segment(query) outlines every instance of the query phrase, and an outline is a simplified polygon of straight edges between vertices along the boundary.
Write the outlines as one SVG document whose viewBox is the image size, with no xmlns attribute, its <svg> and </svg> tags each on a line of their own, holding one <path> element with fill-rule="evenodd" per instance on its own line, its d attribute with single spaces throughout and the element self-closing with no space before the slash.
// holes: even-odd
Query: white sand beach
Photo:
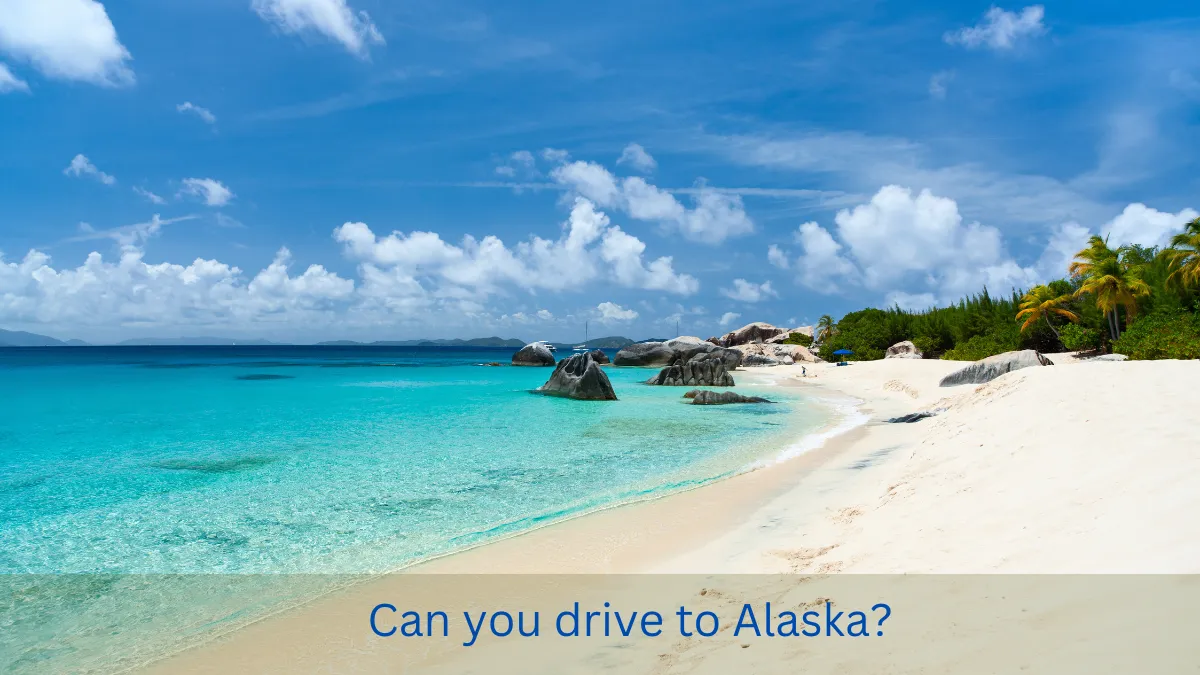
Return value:
<svg viewBox="0 0 1200 675">
<path fill-rule="evenodd" d="M 1051 355 L 1059 365 L 1024 369 L 979 386 L 938 387 L 939 378 L 966 364 L 933 360 L 886 360 L 839 367 L 829 364 L 787 366 L 738 371 L 740 380 L 809 388 L 815 396 L 858 398 L 866 423 L 794 459 L 681 494 L 593 514 L 451 556 L 368 583 L 356 593 L 328 597 L 283 616 L 262 621 L 214 643 L 151 666 L 155 672 L 216 672 L 219 666 L 252 656 L 264 668 L 297 667 L 296 652 L 310 653 L 308 665 L 333 663 L 324 651 L 362 642 L 347 635 L 326 635 L 313 644 L 313 626 L 341 614 L 352 615 L 364 597 L 385 597 L 413 574 L 573 573 L 814 574 L 860 573 L 977 574 L 1197 573 L 1200 567 L 1200 431 L 1192 419 L 1200 401 L 1200 362 L 1087 362 Z M 888 424 L 883 419 L 922 410 L 940 410 L 937 416 L 909 424 Z"/>
</svg>

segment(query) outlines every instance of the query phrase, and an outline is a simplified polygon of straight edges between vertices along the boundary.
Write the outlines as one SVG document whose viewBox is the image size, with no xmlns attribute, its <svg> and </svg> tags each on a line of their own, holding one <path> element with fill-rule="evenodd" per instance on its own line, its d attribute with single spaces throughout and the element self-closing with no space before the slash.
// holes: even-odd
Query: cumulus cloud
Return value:
<svg viewBox="0 0 1200 675">
<path fill-rule="evenodd" d="M 625 322 L 634 320 L 639 316 L 638 312 L 632 309 L 626 309 L 617 304 L 610 302 L 602 302 L 596 308 L 602 323 Z"/>
<path fill-rule="evenodd" d="M 626 164 L 638 171 L 648 173 L 654 171 L 657 167 L 657 163 L 653 157 L 640 145 L 636 143 L 630 143 L 623 150 L 617 161 L 618 165 Z"/>
<path fill-rule="evenodd" d="M 576 161 L 559 164 L 550 174 L 553 180 L 601 206 L 620 210 L 637 220 L 657 222 L 676 229 L 687 239 L 708 244 L 718 244 L 729 238 L 753 232 L 753 223 L 745 211 L 740 196 L 724 193 L 699 184 L 692 194 L 693 208 L 687 208 L 670 193 L 659 188 L 638 177 L 618 178 L 601 165 L 591 162 Z"/>
<path fill-rule="evenodd" d="M 207 206 L 219 207 L 227 204 L 236 196 L 230 189 L 219 181 L 209 178 L 187 178 L 182 181 L 182 188 L 179 195 L 189 195 L 202 199 Z"/>
<path fill-rule="evenodd" d="M 111 262 L 95 251 L 77 268 L 54 269 L 48 255 L 34 249 L 19 261 L 8 262 L 0 255 L 0 315 L 9 323 L 68 325 L 74 328 L 125 326 L 144 328 L 160 326 L 237 326 L 257 322 L 287 323 L 296 327 L 318 319 L 325 320 L 354 293 L 354 281 L 343 279 L 319 265 L 312 265 L 297 277 L 289 273 L 290 253 L 282 248 L 272 263 L 249 279 L 241 270 L 218 261 L 199 258 L 187 265 L 146 262 L 142 248 L 124 245 L 119 256 Z"/>
<path fill-rule="evenodd" d="M 297 34 L 319 33 L 342 44 L 350 53 L 364 59 L 369 56 L 368 48 L 372 44 L 385 44 L 385 39 L 365 11 L 356 12 L 348 6 L 346 0 L 253 0 L 252 8 L 261 18 L 286 33 Z"/>
<path fill-rule="evenodd" d="M 983 47 L 995 50 L 1010 50 L 1022 39 L 1043 34 L 1047 30 L 1043 24 L 1044 14 L 1044 7 L 1039 4 L 1025 8 L 1018 13 L 1005 10 L 994 6 L 987 11 L 982 22 L 972 27 L 965 27 L 956 31 L 947 32 L 943 37 L 948 44 L 958 44 L 970 49 Z"/>
<path fill-rule="evenodd" d="M 166 204 L 166 200 L 162 197 L 150 191 L 134 185 L 132 189 L 135 193 L 142 197 L 151 203 L 158 205 Z"/>
<path fill-rule="evenodd" d="M 64 175 L 79 177 L 84 176 L 90 176 L 106 185 L 114 185 L 116 182 L 116 178 L 99 170 L 84 154 L 78 154 L 72 160 L 68 167 L 63 170 Z"/>
<path fill-rule="evenodd" d="M 886 303 L 911 308 L 955 300 L 984 286 L 994 290 L 1021 289 L 1064 275 L 1073 255 L 1084 247 L 1091 231 L 1075 222 L 1065 222 L 1053 227 L 1040 257 L 1029 266 L 1017 263 L 1006 249 L 999 229 L 974 222 L 965 222 L 955 201 L 924 190 L 918 193 L 895 185 L 882 188 L 869 202 L 836 213 L 833 233 L 814 222 L 801 225 L 795 238 L 803 250 L 795 263 L 800 283 L 823 293 L 834 293 L 847 284 L 885 293 Z M 1113 246 L 1135 243 L 1146 246 L 1163 245 L 1199 213 L 1189 208 L 1174 214 L 1161 212 L 1139 203 L 1130 205 L 1100 229 Z"/>
<path fill-rule="evenodd" d="M 198 106 L 190 102 L 184 102 L 176 106 L 176 110 L 181 113 L 189 113 L 194 114 L 206 123 L 211 125 L 217 122 L 216 116 L 209 110 L 203 107 Z"/>
<path fill-rule="evenodd" d="M 546 321 L 553 320 L 554 316 L 550 311 L 543 309 L 537 310 L 536 316 L 540 319 Z"/>
<path fill-rule="evenodd" d="M 457 245 L 445 242 L 438 234 L 430 232 L 392 233 L 382 237 L 375 235 L 365 223 L 347 223 L 335 230 L 335 239 L 342 244 L 347 255 L 373 274 L 385 274 L 411 287 L 419 277 L 433 280 L 441 293 L 487 297 L 508 285 L 527 290 L 563 290 L 577 288 L 597 278 L 606 278 L 623 286 L 685 294 L 695 293 L 699 283 L 691 276 L 674 272 L 671 257 L 661 257 L 647 263 L 644 258 L 645 243 L 610 224 L 607 216 L 588 200 L 580 197 L 576 200 L 559 240 L 548 240 L 536 236 L 511 248 L 497 237 L 489 235 L 479 239 L 468 235 Z"/>
<path fill-rule="evenodd" d="M 741 314 L 733 312 L 725 312 L 720 318 L 718 324 L 723 327 L 727 327 L 739 318 Z"/>
<path fill-rule="evenodd" d="M 737 278 L 733 282 L 733 287 L 720 289 L 721 294 L 732 299 L 749 303 L 756 303 L 769 297 L 777 297 L 777 293 L 773 290 L 769 281 L 761 284 L 755 284 L 744 279 Z"/>
<path fill-rule="evenodd" d="M 10 71 L 6 64 L 0 62 L 0 94 L 15 92 L 24 92 L 28 93 L 30 89 L 27 83 L 16 76 Z"/>
<path fill-rule="evenodd" d="M 1111 246 L 1134 244 L 1147 247 L 1155 246 L 1163 247 L 1168 245 L 1172 236 L 1182 231 L 1186 223 L 1200 216 L 1198 212 L 1188 207 L 1177 213 L 1162 212 L 1140 203 L 1134 203 L 1127 206 L 1122 213 L 1101 228 L 1101 233 L 1108 238 Z"/>
<path fill-rule="evenodd" d="M 27 62 L 48 78 L 86 82 L 103 86 L 124 86 L 134 84 L 135 76 L 127 63 L 133 58 L 120 41 L 103 5 L 95 0 L 5 0 L 0 11 L 0 50 L 21 61 Z"/>
<path fill-rule="evenodd" d="M 778 246 L 773 244 L 768 247 L 768 260 L 770 264 L 781 269 L 787 269 L 791 266 L 787 254 Z"/>
</svg>

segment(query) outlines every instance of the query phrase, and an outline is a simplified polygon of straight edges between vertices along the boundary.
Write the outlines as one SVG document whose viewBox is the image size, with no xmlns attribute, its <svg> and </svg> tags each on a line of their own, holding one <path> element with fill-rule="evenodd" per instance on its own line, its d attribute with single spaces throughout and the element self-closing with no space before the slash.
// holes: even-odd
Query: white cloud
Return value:
<svg viewBox="0 0 1200 675">
<path fill-rule="evenodd" d="M 77 177 L 87 175 L 95 178 L 105 185 L 112 185 L 116 183 L 116 178 L 101 171 L 83 154 L 79 154 L 74 157 L 69 165 L 63 172 L 64 175 L 73 176 Z"/>
<path fill-rule="evenodd" d="M 166 200 L 162 197 L 152 192 L 135 185 L 132 189 L 135 193 L 144 198 L 151 203 L 158 205 L 166 204 Z"/>
<path fill-rule="evenodd" d="M 723 327 L 727 327 L 739 318 L 741 314 L 733 312 L 725 312 L 720 318 L 718 324 Z"/>
<path fill-rule="evenodd" d="M 544 148 L 541 152 L 543 159 L 552 163 L 561 163 L 566 162 L 569 158 L 569 154 L 566 150 L 551 148 Z"/>
<path fill-rule="evenodd" d="M 181 195 L 190 195 L 203 199 L 206 205 L 218 207 L 228 204 L 235 196 L 230 189 L 219 181 L 209 178 L 187 178 L 182 181 L 183 188 L 179 191 Z"/>
<path fill-rule="evenodd" d="M 617 304 L 605 301 L 599 304 L 596 309 L 600 315 L 600 321 L 604 323 L 621 322 L 631 321 L 635 319 L 639 316 L 638 312 L 632 309 L 626 309 Z"/>
<path fill-rule="evenodd" d="M 759 284 L 755 284 L 744 279 L 737 278 L 733 282 L 733 288 L 723 288 L 719 290 L 721 294 L 732 299 L 750 303 L 756 303 L 769 297 L 777 297 L 777 293 L 772 289 L 770 281 Z"/>
<path fill-rule="evenodd" d="M 340 43 L 351 53 L 361 58 L 367 58 L 369 45 L 386 43 L 383 36 L 365 11 L 356 12 L 347 5 L 346 0 L 253 0 L 252 8 L 261 18 L 286 33 L 299 34 L 314 32 L 319 33 Z"/>
<path fill-rule="evenodd" d="M 520 150 L 513 153 L 510 158 L 513 162 L 522 166 L 528 169 L 532 169 L 535 165 L 535 159 L 532 153 L 526 150 Z"/>
<path fill-rule="evenodd" d="M 495 173 L 502 176 L 509 178 L 515 177 L 516 173 L 515 169 L 513 167 L 505 165 L 495 167 Z"/>
<path fill-rule="evenodd" d="M 657 163 L 653 157 L 640 145 L 636 143 L 630 143 L 623 150 L 617 161 L 617 165 L 627 164 L 636 170 L 645 173 L 653 172 L 657 168 Z"/>
<path fill-rule="evenodd" d="M 352 296 L 355 282 L 341 278 L 318 265 L 312 265 L 299 276 L 289 276 L 290 253 L 283 248 L 270 265 L 248 280 L 239 269 L 214 260 L 197 259 L 188 265 L 146 262 L 141 248 L 125 245 L 116 261 L 108 261 L 98 252 L 91 253 L 78 268 L 54 269 L 48 255 L 33 249 L 20 261 L 9 262 L 0 257 L 0 315 L 8 323 L 61 325 L 76 329 L 93 326 L 105 327 L 122 326 L 139 328 L 191 326 L 241 326 L 254 322 L 285 323 L 299 328 L 323 317 L 325 322 L 332 321 L 334 311 Z"/>
<path fill-rule="evenodd" d="M 190 102 L 185 102 L 176 106 L 177 111 L 181 113 L 192 113 L 208 124 L 215 124 L 217 120 L 215 115 L 208 109 L 198 106 Z"/>
<path fill-rule="evenodd" d="M 622 210 L 635 219 L 662 223 L 678 230 L 685 238 L 702 243 L 717 244 L 729 238 L 753 232 L 753 223 L 746 213 L 740 196 L 728 193 L 700 184 L 692 192 L 693 207 L 689 210 L 671 194 L 638 177 L 619 179 L 599 164 L 581 161 L 560 164 L 550 174 L 553 180 L 601 206 Z"/>
<path fill-rule="evenodd" d="M 577 288 L 599 277 L 605 277 L 623 286 L 685 294 L 695 293 L 699 284 L 692 276 L 674 272 L 671 257 L 661 257 L 646 264 L 643 258 L 645 243 L 610 224 L 607 216 L 586 199 L 577 198 L 561 237 L 554 241 L 533 237 L 511 249 L 495 236 L 486 236 L 480 239 L 465 235 L 460 245 L 449 244 L 432 232 L 395 233 L 378 238 L 365 223 L 347 223 L 335 230 L 335 237 L 344 247 L 346 254 L 360 264 L 405 280 L 432 279 L 439 292 L 485 297 L 509 285 L 528 290 L 546 289 L 556 291 Z"/>
<path fill-rule="evenodd" d="M 931 97 L 941 100 L 946 98 L 948 84 L 954 77 L 954 71 L 940 71 L 931 77 L 928 88 Z"/>
<path fill-rule="evenodd" d="M 16 76 L 10 71 L 6 64 L 0 62 L 0 94 L 10 93 L 18 91 L 28 93 L 30 89 L 27 83 Z"/>
<path fill-rule="evenodd" d="M 1025 7 L 1019 14 L 993 6 L 985 15 L 982 23 L 947 33 L 943 37 L 948 44 L 959 44 L 968 48 L 984 47 L 996 50 L 1012 49 L 1021 39 L 1041 35 L 1046 31 L 1043 21 L 1044 15 L 1044 7 L 1040 5 Z"/>
<path fill-rule="evenodd" d="M 64 80 L 81 81 L 104 86 L 122 86 L 134 84 L 135 77 L 127 62 L 133 58 L 121 43 L 103 5 L 95 0 L 4 0 L 0 5 L 0 50 L 19 60 L 28 62 L 47 77 Z"/>
<path fill-rule="evenodd" d="M 543 309 L 537 310 L 536 316 L 540 319 L 546 321 L 553 320 L 554 316 L 550 311 Z"/>
<path fill-rule="evenodd" d="M 815 222 L 808 222 L 801 225 L 797 232 L 797 241 L 802 245 L 803 253 L 796 263 L 798 279 L 803 285 L 823 293 L 835 293 L 838 289 L 838 281 L 855 280 L 857 271 L 853 264 L 842 255 L 843 247 L 823 228 Z"/>
<path fill-rule="evenodd" d="M 910 311 L 918 311 L 928 309 L 937 305 L 937 298 L 931 293 L 923 293 L 915 294 L 898 291 L 887 294 L 884 304 L 885 307 L 899 306 L 902 309 Z"/>
<path fill-rule="evenodd" d="M 1109 239 L 1110 246 L 1133 244 L 1149 247 L 1154 246 L 1163 247 L 1168 245 L 1172 236 L 1182 231 L 1187 223 L 1200 216 L 1194 209 L 1186 208 L 1176 214 L 1158 211 L 1141 203 L 1134 203 L 1128 205 L 1118 216 L 1101 227 L 1101 233 Z"/>
<path fill-rule="evenodd" d="M 770 264 L 781 269 L 789 269 L 790 263 L 787 255 L 778 245 L 771 244 L 768 249 L 768 260 Z"/>
</svg>

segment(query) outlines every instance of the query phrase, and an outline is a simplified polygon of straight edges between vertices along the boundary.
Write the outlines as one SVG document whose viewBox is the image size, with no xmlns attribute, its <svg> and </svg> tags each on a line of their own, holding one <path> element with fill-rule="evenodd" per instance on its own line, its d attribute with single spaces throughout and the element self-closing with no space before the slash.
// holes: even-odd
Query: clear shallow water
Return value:
<svg viewBox="0 0 1200 675">
<path fill-rule="evenodd" d="M 367 573 L 393 570 L 411 562 L 597 508 L 686 488 L 738 471 L 828 421 L 825 411 L 780 386 L 765 390 L 779 405 L 699 407 L 682 404 L 682 388 L 644 386 L 651 370 L 609 368 L 618 402 L 582 402 L 529 394 L 549 376 L 550 369 L 479 366 L 492 360 L 507 364 L 512 350 L 452 350 L 413 348 L 224 347 L 220 348 L 0 349 L 0 384 L 8 395 L 0 410 L 0 573 Z"/>
</svg>

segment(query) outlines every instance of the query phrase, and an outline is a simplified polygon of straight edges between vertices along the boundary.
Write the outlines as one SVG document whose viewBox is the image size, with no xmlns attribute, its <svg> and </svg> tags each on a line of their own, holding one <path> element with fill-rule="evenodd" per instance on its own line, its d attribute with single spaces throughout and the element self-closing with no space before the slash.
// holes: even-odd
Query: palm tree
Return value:
<svg viewBox="0 0 1200 675">
<path fill-rule="evenodd" d="M 1071 298 L 1071 294 L 1056 295 L 1047 285 L 1040 285 L 1032 288 L 1024 296 L 1020 305 L 1020 310 L 1016 316 L 1017 320 L 1025 318 L 1020 330 L 1024 332 L 1039 320 L 1044 320 L 1057 339 L 1061 340 L 1059 334 L 1050 319 L 1051 315 L 1059 315 L 1074 323 L 1078 323 L 1080 318 L 1077 314 L 1060 306 Z"/>
<path fill-rule="evenodd" d="M 835 323 L 831 316 L 827 314 L 820 317 L 816 328 L 815 337 L 818 342 L 824 342 L 827 338 L 831 336 L 836 332 Z"/>
<path fill-rule="evenodd" d="M 1140 267 L 1129 263 L 1126 249 L 1111 250 L 1101 237 L 1094 235 L 1089 240 L 1089 246 L 1076 254 L 1076 260 L 1069 265 L 1071 275 L 1081 278 L 1082 282 L 1075 295 L 1093 295 L 1096 299 L 1096 305 L 1107 317 L 1111 336 L 1114 341 L 1120 337 L 1119 308 L 1124 308 L 1128 320 L 1137 314 L 1137 298 L 1150 294 L 1150 286 L 1142 279 Z"/>
<path fill-rule="evenodd" d="M 1169 279 L 1179 281 L 1185 286 L 1195 285 L 1200 282 L 1200 216 L 1187 224 L 1184 231 L 1176 235 L 1172 239 L 1170 248 L 1164 250 L 1163 254 L 1167 259 L 1172 269 Z"/>
</svg>

